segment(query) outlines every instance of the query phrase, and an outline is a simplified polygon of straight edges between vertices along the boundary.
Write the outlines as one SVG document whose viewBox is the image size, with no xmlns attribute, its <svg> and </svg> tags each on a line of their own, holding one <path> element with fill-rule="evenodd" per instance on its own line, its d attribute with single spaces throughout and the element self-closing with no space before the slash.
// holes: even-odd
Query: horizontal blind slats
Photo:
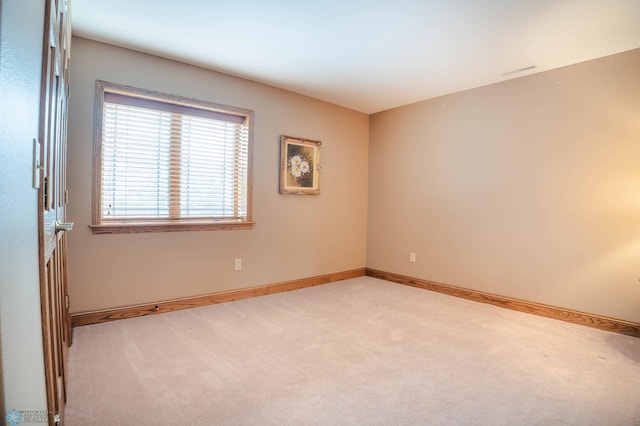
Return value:
<svg viewBox="0 0 640 426">
<path fill-rule="evenodd" d="M 194 112 L 195 108 L 190 107 L 150 109 L 160 105 L 153 102 L 125 101 L 125 95 L 109 96 L 105 93 L 103 113 L 102 168 L 102 216 L 104 220 L 157 219 L 188 219 L 203 218 L 236 220 L 246 218 L 247 212 L 247 184 L 248 132 L 246 126 L 240 124 L 235 115 L 213 114 L 207 110 L 202 114 L 185 115 Z M 230 115 L 234 120 L 226 120 Z"/>
</svg>

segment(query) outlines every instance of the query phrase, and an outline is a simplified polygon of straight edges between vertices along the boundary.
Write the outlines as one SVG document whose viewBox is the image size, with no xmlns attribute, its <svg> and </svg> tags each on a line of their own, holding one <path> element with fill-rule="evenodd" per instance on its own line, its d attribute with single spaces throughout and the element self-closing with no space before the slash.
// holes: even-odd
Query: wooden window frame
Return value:
<svg viewBox="0 0 640 426">
<path fill-rule="evenodd" d="M 106 234 L 160 232 L 251 229 L 255 223 L 252 219 L 252 178 L 253 128 L 254 112 L 250 110 L 148 90 L 97 80 L 94 113 L 94 146 L 93 169 L 92 223 L 90 227 L 94 234 Z M 247 173 L 247 210 L 246 219 L 213 219 L 209 218 L 143 219 L 129 219 L 104 221 L 102 217 L 102 148 L 103 126 L 103 108 L 106 96 L 121 96 L 130 97 L 141 105 L 159 102 L 173 105 L 178 113 L 188 108 L 204 109 L 209 116 L 218 114 L 222 117 L 234 116 L 246 124 L 248 131 Z"/>
</svg>

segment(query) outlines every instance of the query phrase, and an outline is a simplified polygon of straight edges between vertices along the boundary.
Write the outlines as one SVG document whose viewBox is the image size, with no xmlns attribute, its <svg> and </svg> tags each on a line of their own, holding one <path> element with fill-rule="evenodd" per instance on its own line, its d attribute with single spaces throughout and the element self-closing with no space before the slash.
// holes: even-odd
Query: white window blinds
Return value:
<svg viewBox="0 0 640 426">
<path fill-rule="evenodd" d="M 182 221 L 206 219 L 228 221 L 246 221 L 248 213 L 248 166 L 249 130 L 244 116 L 175 103 L 105 92 L 102 113 L 100 205 L 102 223 L 137 221 Z"/>
</svg>

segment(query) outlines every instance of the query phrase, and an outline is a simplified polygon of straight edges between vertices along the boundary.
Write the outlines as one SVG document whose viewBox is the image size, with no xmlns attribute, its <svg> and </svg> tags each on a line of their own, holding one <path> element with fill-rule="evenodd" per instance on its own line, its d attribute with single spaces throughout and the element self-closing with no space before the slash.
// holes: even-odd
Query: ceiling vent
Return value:
<svg viewBox="0 0 640 426">
<path fill-rule="evenodd" d="M 507 76 L 518 73 L 530 70 L 536 68 L 535 64 L 530 66 L 526 67 L 510 71 L 500 74 L 503 76 Z"/>
</svg>

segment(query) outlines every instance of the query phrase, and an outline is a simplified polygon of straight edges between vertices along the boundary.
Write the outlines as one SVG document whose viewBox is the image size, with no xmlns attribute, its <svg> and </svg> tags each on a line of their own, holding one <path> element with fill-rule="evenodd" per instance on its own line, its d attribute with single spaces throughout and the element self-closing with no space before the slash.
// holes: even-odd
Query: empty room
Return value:
<svg viewBox="0 0 640 426">
<path fill-rule="evenodd" d="M 9 425 L 640 425 L 640 2 L 587 0 L 313 1 L 3 0 L 0 6 L 1 186 L 3 231 L 0 246 L 0 411 Z"/>
</svg>

